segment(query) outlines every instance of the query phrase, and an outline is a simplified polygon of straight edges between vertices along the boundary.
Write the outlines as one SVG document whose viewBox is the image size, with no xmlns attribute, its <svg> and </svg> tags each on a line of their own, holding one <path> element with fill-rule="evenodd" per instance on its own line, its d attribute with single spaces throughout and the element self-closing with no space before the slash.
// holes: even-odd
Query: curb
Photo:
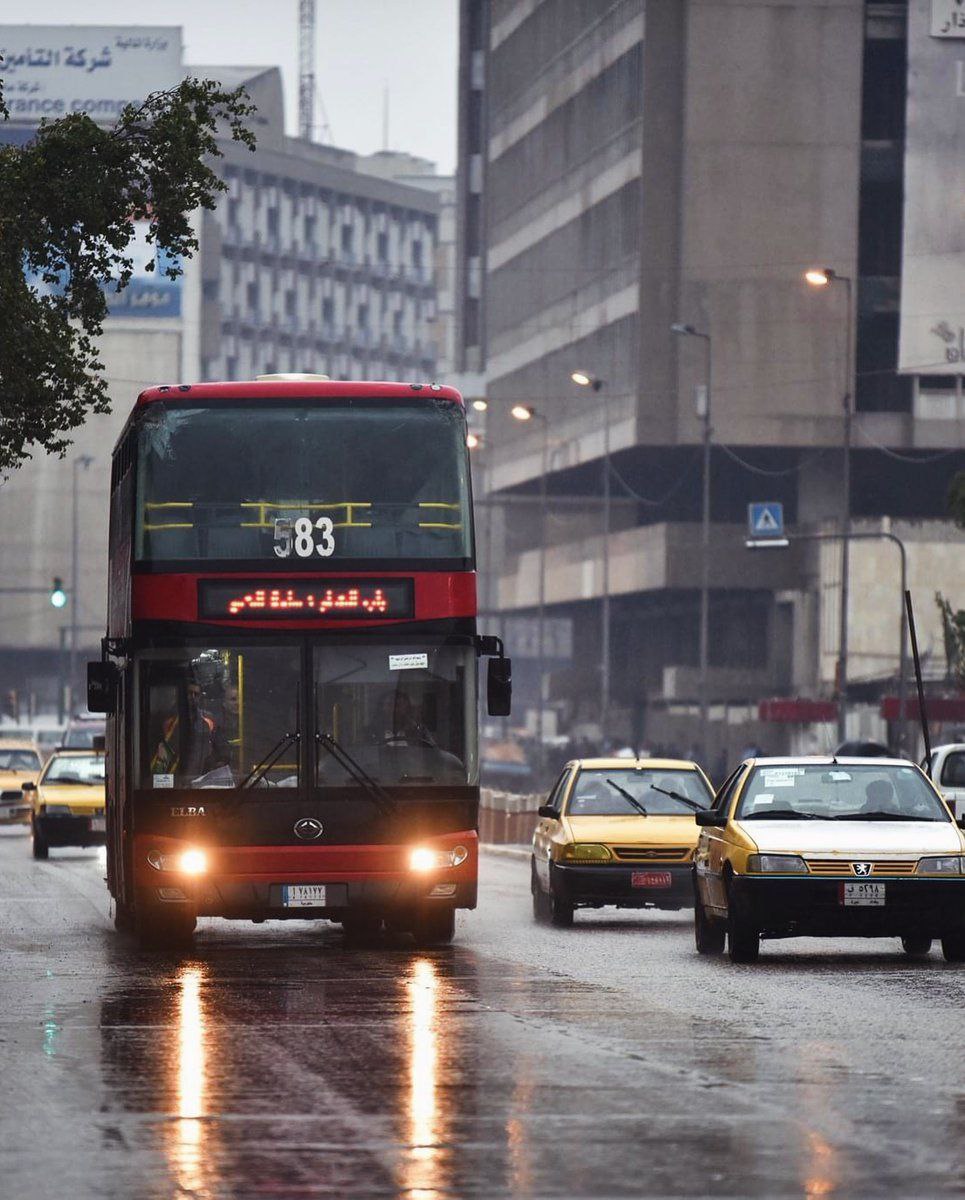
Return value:
<svg viewBox="0 0 965 1200">
<path fill-rule="evenodd" d="M 479 848 L 482 853 L 498 857 L 508 858 L 520 860 L 528 860 L 531 856 L 531 850 L 526 846 L 490 844 L 480 844 Z"/>
</svg>

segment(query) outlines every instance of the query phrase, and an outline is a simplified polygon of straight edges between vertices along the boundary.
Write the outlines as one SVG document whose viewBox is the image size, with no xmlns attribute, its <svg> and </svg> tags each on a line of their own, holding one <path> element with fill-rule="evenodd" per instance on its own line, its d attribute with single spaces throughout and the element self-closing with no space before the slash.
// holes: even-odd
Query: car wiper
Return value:
<svg viewBox="0 0 965 1200">
<path fill-rule="evenodd" d="M 654 784 L 650 784 L 650 789 L 681 802 L 689 807 L 694 811 L 705 811 L 704 807 L 695 802 L 689 798 L 675 791 L 662 788 Z"/>
<path fill-rule="evenodd" d="M 300 733 L 293 731 L 283 735 L 238 786 L 240 790 L 255 786 L 274 765 L 286 749 L 300 741 Z"/>
<path fill-rule="evenodd" d="M 392 814 L 396 809 L 396 803 L 388 794 L 341 745 L 331 733 L 324 732 L 315 734 L 316 742 L 324 748 L 330 755 L 365 792 L 383 813 Z"/>
<path fill-rule="evenodd" d="M 919 822 L 924 821 L 931 822 L 943 820 L 941 818 L 916 816 L 902 813 L 889 813 L 881 811 L 872 811 L 870 812 L 861 812 L 840 816 L 835 819 L 844 820 L 866 820 L 889 821 L 908 821 Z"/>
<path fill-rule="evenodd" d="M 833 820 L 837 818 L 817 814 L 788 809 L 781 810 L 768 810 L 741 815 L 736 819 L 740 821 L 759 819 L 804 820 Z"/>
<path fill-rule="evenodd" d="M 616 790 L 642 815 L 646 817 L 649 815 L 647 810 L 637 801 L 635 797 L 620 785 L 610 778 L 606 778 L 605 782 L 611 786 Z"/>
</svg>

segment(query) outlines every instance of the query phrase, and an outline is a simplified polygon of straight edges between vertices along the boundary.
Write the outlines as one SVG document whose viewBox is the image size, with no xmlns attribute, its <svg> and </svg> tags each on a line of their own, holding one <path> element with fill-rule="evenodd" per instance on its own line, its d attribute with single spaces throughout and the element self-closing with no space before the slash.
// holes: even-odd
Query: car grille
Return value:
<svg viewBox="0 0 965 1200">
<path fill-rule="evenodd" d="M 807 865 L 812 875 L 828 876 L 855 875 L 854 862 L 840 859 L 806 859 Z M 914 875 L 917 865 L 917 860 L 872 861 L 871 876 L 899 876 Z"/>
<path fill-rule="evenodd" d="M 19 790 L 4 790 L 0 792 L 0 801 L 13 801 L 22 799 L 22 792 Z"/>
<path fill-rule="evenodd" d="M 690 847 L 613 846 L 612 850 L 617 859 L 626 861 L 641 862 L 659 861 L 666 862 L 676 861 L 681 862 L 686 861 L 690 858 L 692 851 Z"/>
</svg>

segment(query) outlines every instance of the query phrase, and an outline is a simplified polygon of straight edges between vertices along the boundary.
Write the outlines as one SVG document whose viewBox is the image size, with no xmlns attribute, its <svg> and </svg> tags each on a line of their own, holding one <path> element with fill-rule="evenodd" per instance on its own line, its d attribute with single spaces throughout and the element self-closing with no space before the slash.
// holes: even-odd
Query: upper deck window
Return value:
<svg viewBox="0 0 965 1200">
<path fill-rule="evenodd" d="M 336 402 L 244 403 L 178 408 L 159 403 L 150 406 L 139 429 L 136 559 L 143 561 L 244 560 L 284 568 L 301 565 L 323 568 L 350 560 L 469 560 L 473 554 L 464 413 L 450 402 L 393 403 L 345 400 Z"/>
</svg>

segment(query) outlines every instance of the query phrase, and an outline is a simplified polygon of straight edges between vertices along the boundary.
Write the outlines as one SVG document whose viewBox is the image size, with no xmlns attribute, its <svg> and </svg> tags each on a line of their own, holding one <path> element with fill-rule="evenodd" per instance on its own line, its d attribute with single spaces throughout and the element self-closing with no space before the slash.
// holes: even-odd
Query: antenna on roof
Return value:
<svg viewBox="0 0 965 1200">
<path fill-rule="evenodd" d="M 299 116 L 299 136 L 306 140 L 312 140 L 314 123 L 316 88 L 315 67 L 315 49 L 316 7 L 315 0 L 299 0 L 299 27 L 298 32 L 299 66 L 298 110 Z"/>
</svg>

